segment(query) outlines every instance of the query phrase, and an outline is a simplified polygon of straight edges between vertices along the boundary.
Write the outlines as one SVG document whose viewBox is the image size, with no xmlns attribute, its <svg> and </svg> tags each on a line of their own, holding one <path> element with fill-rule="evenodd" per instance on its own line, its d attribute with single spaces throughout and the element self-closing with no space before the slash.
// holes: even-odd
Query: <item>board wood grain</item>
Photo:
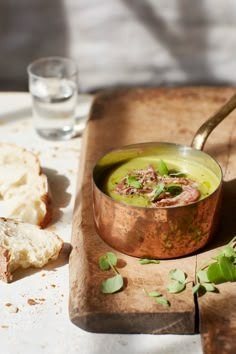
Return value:
<svg viewBox="0 0 236 354">
<path fill-rule="evenodd" d="M 209 247 L 192 255 L 180 259 L 164 260 L 157 265 L 152 264 L 141 266 L 136 258 L 122 254 L 112 249 L 100 239 L 95 230 L 93 218 L 91 184 L 92 169 L 97 159 L 111 149 L 124 145 L 142 142 L 161 141 L 172 142 L 190 145 L 195 133 L 202 123 L 234 93 L 234 88 L 221 87 L 184 87 L 182 88 L 141 88 L 122 90 L 112 90 L 98 94 L 95 98 L 92 106 L 88 123 L 83 138 L 82 154 L 79 166 L 72 234 L 72 252 L 70 258 L 70 317 L 73 323 L 86 330 L 94 332 L 131 333 L 195 333 L 200 329 L 203 334 L 203 347 L 208 348 L 214 336 L 224 332 L 222 341 L 215 338 L 215 351 L 205 351 L 209 353 L 232 353 L 229 351 L 218 351 L 217 343 L 227 343 L 226 349 L 231 347 L 235 349 L 235 340 L 229 340 L 235 329 L 235 310 L 236 302 L 234 294 L 235 284 L 226 283 L 220 289 L 220 294 L 206 294 L 203 298 L 194 299 L 191 288 L 199 262 L 225 244 L 236 234 L 235 212 L 236 208 L 236 137 L 235 124 L 236 112 L 232 112 L 211 134 L 207 141 L 204 150 L 215 158 L 222 167 L 224 175 L 223 198 L 220 227 Z M 112 250 L 118 257 L 119 271 L 125 279 L 124 290 L 112 295 L 100 294 L 99 284 L 112 273 L 100 271 L 98 264 L 99 257 Z M 166 287 L 169 281 L 168 270 L 178 267 L 187 273 L 189 282 L 185 291 L 179 294 L 167 294 Z M 171 303 L 170 307 L 161 306 L 144 293 L 153 290 L 159 290 Z M 212 322 L 223 319 L 227 322 L 227 331 L 223 324 L 216 327 Z M 229 304 L 224 307 L 224 298 Z"/>
</svg>

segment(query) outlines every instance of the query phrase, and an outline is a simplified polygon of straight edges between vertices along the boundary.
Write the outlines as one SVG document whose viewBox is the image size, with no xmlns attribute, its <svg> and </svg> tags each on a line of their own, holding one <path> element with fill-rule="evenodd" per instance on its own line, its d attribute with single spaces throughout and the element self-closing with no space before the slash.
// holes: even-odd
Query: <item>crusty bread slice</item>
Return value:
<svg viewBox="0 0 236 354">
<path fill-rule="evenodd" d="M 31 224 L 20 222 L 10 219 L 4 218 L 0 218 L 0 279 L 9 282 L 12 280 L 12 273 L 18 268 L 38 267 L 42 267 L 51 260 L 56 260 L 64 244 L 63 240 L 53 232 Z"/>
<path fill-rule="evenodd" d="M 44 227 L 47 225 L 51 218 L 49 199 L 48 181 L 46 175 L 42 173 L 38 157 L 33 153 L 20 146 L 12 144 L 2 143 L 0 145 L 0 216 L 14 219 L 20 221 L 26 222 Z"/>
</svg>

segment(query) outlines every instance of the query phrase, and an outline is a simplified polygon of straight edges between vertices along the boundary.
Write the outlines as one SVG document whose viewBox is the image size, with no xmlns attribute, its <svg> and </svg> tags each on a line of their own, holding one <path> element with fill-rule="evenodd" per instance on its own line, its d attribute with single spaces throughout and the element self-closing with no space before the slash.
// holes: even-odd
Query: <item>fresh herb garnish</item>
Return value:
<svg viewBox="0 0 236 354">
<path fill-rule="evenodd" d="M 232 282 L 236 281 L 236 254 L 235 250 L 236 242 L 236 235 L 217 255 L 213 257 L 208 261 L 204 263 L 196 273 L 196 279 L 194 287 L 192 289 L 193 294 L 197 293 L 199 296 L 205 292 L 211 291 L 215 291 L 219 290 L 214 285 L 226 282 Z"/>
<path fill-rule="evenodd" d="M 166 187 L 166 192 L 169 192 L 172 196 L 176 196 L 180 194 L 180 192 L 181 194 L 183 190 L 181 186 L 179 185 L 170 185 Z"/>
<path fill-rule="evenodd" d="M 186 286 L 186 279 L 187 277 L 185 273 L 181 270 L 176 269 L 172 269 L 171 271 L 170 269 L 169 275 L 170 277 L 173 281 L 168 284 L 167 286 L 167 290 L 171 293 L 178 293 L 184 290 Z"/>
<path fill-rule="evenodd" d="M 162 193 L 165 191 L 165 184 L 163 183 L 161 183 L 157 185 L 155 190 L 154 195 L 152 199 L 152 201 L 153 201 L 158 198 L 161 194 Z"/>
<path fill-rule="evenodd" d="M 163 160 L 159 160 L 158 163 L 158 169 L 159 173 L 161 176 L 168 175 L 168 170 L 167 166 Z"/>
<path fill-rule="evenodd" d="M 123 286 L 123 278 L 118 272 L 116 269 L 117 262 L 117 258 L 115 254 L 111 252 L 107 252 L 105 256 L 101 256 L 99 259 L 99 267 L 104 271 L 111 269 L 115 272 L 115 276 L 108 278 L 101 283 L 100 287 L 100 291 L 105 294 L 111 294 L 116 292 L 120 290 Z"/>
<path fill-rule="evenodd" d="M 153 291 L 149 292 L 145 291 L 148 296 L 151 297 L 155 298 L 156 302 L 162 305 L 166 306 L 170 306 L 170 302 L 165 298 L 163 296 L 160 292 L 156 291 Z"/>
<path fill-rule="evenodd" d="M 150 259 L 142 258 L 144 259 L 140 259 L 139 262 L 141 265 L 150 264 L 159 264 L 160 262 L 159 260 L 155 259 Z"/>
<path fill-rule="evenodd" d="M 127 176 L 127 178 L 126 178 L 128 186 L 136 188 L 141 188 L 142 186 L 142 184 L 138 181 L 137 181 L 135 176 Z"/>
</svg>

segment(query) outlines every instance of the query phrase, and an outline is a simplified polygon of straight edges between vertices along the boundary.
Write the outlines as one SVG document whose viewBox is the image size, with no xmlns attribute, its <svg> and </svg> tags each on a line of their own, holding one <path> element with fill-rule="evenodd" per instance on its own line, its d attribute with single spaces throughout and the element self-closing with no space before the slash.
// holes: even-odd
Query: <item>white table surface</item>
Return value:
<svg viewBox="0 0 236 354">
<path fill-rule="evenodd" d="M 173 354 L 177 353 L 186 354 L 202 354 L 200 335 L 141 335 L 97 334 L 86 332 L 70 322 L 68 310 L 69 294 L 69 279 L 68 252 L 65 250 L 57 261 L 39 270 L 31 269 L 17 272 L 13 282 L 9 284 L 0 281 L 0 353 L 5 354 L 109 354 Z M 0 93 L 0 142 L 8 142 L 18 144 L 37 153 L 43 168 L 48 177 L 52 192 L 54 206 L 59 210 L 58 219 L 54 222 L 52 229 L 61 236 L 66 243 L 70 244 L 72 220 L 77 173 L 79 166 L 79 161 L 81 145 L 81 136 L 66 142 L 55 142 L 44 140 L 35 134 L 32 123 L 31 102 L 29 93 Z M 92 97 L 85 95 L 80 95 L 78 101 L 77 119 L 86 116 L 90 106 Z M 13 309 L 18 310 L 17 312 L 10 312 L 9 302 Z M 35 305 L 29 304 L 31 298 L 36 301 Z M 82 128 L 83 124 L 77 127 Z"/>
</svg>

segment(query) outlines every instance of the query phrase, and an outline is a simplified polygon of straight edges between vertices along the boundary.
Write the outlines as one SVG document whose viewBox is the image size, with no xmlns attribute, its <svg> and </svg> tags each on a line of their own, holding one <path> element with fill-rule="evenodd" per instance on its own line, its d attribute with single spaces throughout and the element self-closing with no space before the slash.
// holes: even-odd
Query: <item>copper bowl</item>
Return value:
<svg viewBox="0 0 236 354">
<path fill-rule="evenodd" d="M 151 258 L 172 258 L 186 255 L 195 251 L 207 244 L 216 229 L 220 204 L 222 184 L 222 172 L 220 167 L 216 161 L 206 153 L 187 146 L 165 143 L 145 143 L 127 146 L 110 152 L 101 158 L 97 163 L 93 172 L 93 186 L 94 218 L 97 231 L 101 238 L 116 250 L 133 256 Z M 191 159 L 211 170 L 219 181 L 217 189 L 207 197 L 196 202 L 182 206 L 162 207 L 138 207 L 125 204 L 117 201 L 105 194 L 102 190 L 101 185 L 106 172 L 118 164 L 137 157 L 146 157 L 154 155 L 161 158 L 171 156 L 185 160 Z"/>
<path fill-rule="evenodd" d="M 95 227 L 100 237 L 108 244 L 120 252 L 137 257 L 168 259 L 188 255 L 200 249 L 208 243 L 214 234 L 218 223 L 221 200 L 222 182 L 223 178 L 221 167 L 212 157 L 201 150 L 203 147 L 207 137 L 217 124 L 236 107 L 236 93 L 230 100 L 199 129 L 193 140 L 192 147 L 170 143 L 143 143 L 122 147 L 109 152 L 98 160 L 93 171 L 93 203 Z M 101 185 L 106 172 L 118 164 L 138 156 L 158 156 L 163 159 L 163 156 L 174 156 L 184 161 L 191 160 L 211 170 L 218 180 L 218 187 L 206 197 L 190 204 L 170 207 L 137 207 L 118 202 L 103 192 Z"/>
</svg>

